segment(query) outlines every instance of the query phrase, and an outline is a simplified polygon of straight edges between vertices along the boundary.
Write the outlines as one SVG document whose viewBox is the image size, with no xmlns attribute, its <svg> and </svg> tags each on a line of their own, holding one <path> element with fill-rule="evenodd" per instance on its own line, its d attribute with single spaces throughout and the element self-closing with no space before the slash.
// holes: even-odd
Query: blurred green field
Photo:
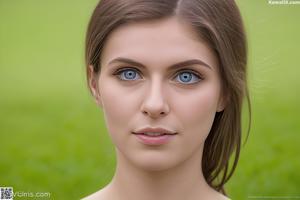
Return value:
<svg viewBox="0 0 300 200">
<path fill-rule="evenodd" d="M 32 192 L 51 192 L 51 199 L 79 199 L 99 189 L 108 183 L 113 175 L 115 163 L 114 150 L 105 126 L 102 113 L 95 105 L 88 92 L 85 81 L 84 60 L 84 41 L 86 26 L 97 0 L 82 1 L 60 0 L 45 1 L 31 0 L 22 1 L 10 0 L 0 0 L 0 153 L 0 186 L 13 186 L 15 191 Z M 300 144 L 299 102 L 300 74 L 299 46 L 300 42 L 300 5 L 270 5 L 264 0 L 238 0 L 245 21 L 249 42 L 249 72 L 253 119 L 250 135 L 247 143 L 242 150 L 239 164 L 233 177 L 227 186 L 230 197 L 236 200 L 251 199 L 255 196 L 286 196 L 281 199 L 300 199 Z M 34 199 L 32 198 L 15 198 L 19 199 Z M 244 123 L 245 131 L 248 125 Z"/>
</svg>

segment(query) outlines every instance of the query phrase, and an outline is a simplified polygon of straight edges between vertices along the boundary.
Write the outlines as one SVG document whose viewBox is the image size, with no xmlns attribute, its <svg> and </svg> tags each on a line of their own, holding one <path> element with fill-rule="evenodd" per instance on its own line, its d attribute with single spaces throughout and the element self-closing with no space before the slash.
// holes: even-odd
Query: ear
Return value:
<svg viewBox="0 0 300 200">
<path fill-rule="evenodd" d="M 219 101 L 217 107 L 217 112 L 222 112 L 225 108 L 227 104 L 228 100 L 228 96 L 226 95 L 222 95 L 221 97 L 220 95 Z"/>
<path fill-rule="evenodd" d="M 88 84 L 91 92 L 97 105 L 100 105 L 98 106 L 102 107 L 102 101 L 100 92 L 98 86 L 98 82 L 96 74 L 95 74 L 93 65 L 89 65 L 88 68 Z"/>
</svg>

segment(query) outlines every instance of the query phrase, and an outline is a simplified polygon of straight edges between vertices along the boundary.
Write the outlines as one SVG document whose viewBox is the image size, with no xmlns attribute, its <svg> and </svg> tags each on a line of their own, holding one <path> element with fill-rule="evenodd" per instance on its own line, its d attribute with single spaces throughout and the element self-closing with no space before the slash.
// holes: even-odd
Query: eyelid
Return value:
<svg viewBox="0 0 300 200">
<path fill-rule="evenodd" d="M 140 74 L 141 72 L 138 68 L 132 67 L 121 67 L 117 69 L 113 74 L 114 75 L 116 75 L 123 71 L 128 70 L 135 70 L 139 72 Z"/>
</svg>

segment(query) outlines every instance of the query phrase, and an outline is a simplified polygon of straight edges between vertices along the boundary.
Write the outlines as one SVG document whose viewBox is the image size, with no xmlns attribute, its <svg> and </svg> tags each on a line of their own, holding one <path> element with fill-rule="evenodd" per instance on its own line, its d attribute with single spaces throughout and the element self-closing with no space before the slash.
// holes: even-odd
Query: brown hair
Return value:
<svg viewBox="0 0 300 200">
<path fill-rule="evenodd" d="M 88 68 L 91 64 L 96 75 L 101 72 L 100 59 L 102 50 L 107 37 L 110 33 L 120 25 L 135 22 L 167 18 L 165 17 L 177 16 L 193 27 L 198 36 L 205 40 L 213 50 L 220 64 L 220 73 L 224 95 L 226 94 L 227 103 L 224 110 L 216 113 L 212 128 L 205 142 L 202 160 L 202 168 L 204 176 L 208 184 L 216 190 L 225 194 L 224 185 L 232 175 L 238 162 L 241 144 L 241 134 L 242 130 L 241 119 L 242 105 L 244 97 L 246 96 L 249 110 L 249 121 L 248 134 L 249 134 L 251 118 L 251 108 L 247 82 L 246 70 L 247 62 L 247 47 L 246 38 L 240 12 L 234 0 L 159 0 L 155 1 L 149 0 L 101 0 L 96 7 L 91 17 L 87 31 L 86 38 L 86 63 L 88 79 L 89 82 Z M 230 158 L 233 153 L 234 155 L 232 166 L 230 168 Z"/>
</svg>

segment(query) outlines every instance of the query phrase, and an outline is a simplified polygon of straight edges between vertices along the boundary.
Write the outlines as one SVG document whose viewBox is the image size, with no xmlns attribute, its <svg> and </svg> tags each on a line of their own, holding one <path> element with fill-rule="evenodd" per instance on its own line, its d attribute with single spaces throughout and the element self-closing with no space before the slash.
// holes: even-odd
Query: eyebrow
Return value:
<svg viewBox="0 0 300 200">
<path fill-rule="evenodd" d="M 177 63 L 170 66 L 171 69 L 175 69 L 181 67 L 192 65 L 196 64 L 204 66 L 209 68 L 212 69 L 210 66 L 203 61 L 198 59 L 190 59 L 192 60 L 188 60 Z M 109 64 L 118 63 L 116 62 L 121 62 L 136 66 L 143 68 L 147 68 L 144 65 L 138 62 L 128 58 L 121 57 L 117 57 L 109 62 Z"/>
</svg>

